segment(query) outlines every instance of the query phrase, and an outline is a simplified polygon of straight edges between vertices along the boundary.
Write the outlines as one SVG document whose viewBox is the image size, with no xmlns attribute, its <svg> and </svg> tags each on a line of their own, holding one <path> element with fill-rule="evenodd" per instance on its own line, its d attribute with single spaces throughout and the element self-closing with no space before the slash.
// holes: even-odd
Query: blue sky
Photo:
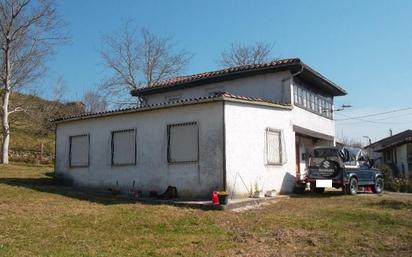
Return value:
<svg viewBox="0 0 412 257">
<path fill-rule="evenodd" d="M 412 107 L 411 95 L 412 83 L 412 1 L 404 0 L 323 1 L 319 0 L 283 1 L 228 1 L 220 0 L 198 1 L 176 0 L 172 1 L 148 0 L 144 1 L 108 0 L 68 0 L 59 2 L 58 9 L 67 23 L 72 38 L 71 43 L 57 49 L 57 53 L 49 63 L 50 72 L 44 82 L 44 95 L 49 96 L 53 82 L 62 75 L 68 85 L 67 100 L 79 99 L 86 89 L 96 87 L 104 76 L 104 70 L 98 51 L 101 45 L 101 34 L 115 31 L 128 18 L 133 19 L 134 25 L 147 28 L 159 35 L 172 36 L 177 46 L 193 53 L 193 58 L 185 73 L 189 74 L 217 69 L 216 61 L 221 51 L 233 42 L 249 44 L 258 41 L 275 43 L 273 54 L 284 58 L 298 57 L 333 81 L 340 85 L 348 91 L 348 96 L 336 98 L 336 105 L 351 104 L 352 109 L 336 114 L 337 119 L 347 116 L 355 116 L 407 107 Z M 366 141 L 361 137 L 366 134 L 374 140 L 387 135 L 389 127 L 396 133 L 412 127 L 412 109 L 379 117 L 372 117 L 366 122 L 357 120 L 337 121 L 337 136 Z"/>
</svg>

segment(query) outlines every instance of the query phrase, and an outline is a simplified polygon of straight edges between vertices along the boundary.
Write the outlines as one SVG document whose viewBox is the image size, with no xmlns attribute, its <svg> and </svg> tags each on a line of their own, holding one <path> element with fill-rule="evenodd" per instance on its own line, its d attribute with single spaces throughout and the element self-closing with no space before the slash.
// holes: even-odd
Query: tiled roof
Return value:
<svg viewBox="0 0 412 257">
<path fill-rule="evenodd" d="M 412 130 L 408 130 L 404 131 L 389 137 L 384 138 L 374 143 L 367 146 L 366 147 L 366 148 L 370 148 L 375 150 L 376 151 L 380 151 L 389 147 L 400 145 L 406 143 L 412 142 Z"/>
<path fill-rule="evenodd" d="M 276 102 L 271 100 L 261 98 L 240 96 L 224 92 L 219 92 L 214 95 L 205 97 L 193 98 L 179 100 L 175 101 L 159 103 L 157 104 L 145 105 L 127 108 L 117 109 L 112 110 L 103 112 L 91 113 L 84 113 L 84 114 L 62 117 L 51 120 L 51 122 L 59 122 L 82 119 L 91 118 L 114 115 L 125 113 L 129 113 L 146 110 L 162 108 L 162 107 L 175 106 L 205 102 L 210 102 L 214 100 L 228 100 L 241 101 L 253 103 L 253 102 L 257 103 L 268 104 L 275 107 L 283 108 L 288 109 L 292 109 L 290 104 Z"/>
<path fill-rule="evenodd" d="M 263 70 L 284 69 L 290 68 L 293 66 L 301 66 L 316 76 L 327 82 L 329 84 L 335 89 L 339 91 L 342 95 L 346 94 L 346 91 L 333 83 L 319 73 L 303 63 L 299 58 L 291 58 L 289 59 L 276 60 L 266 63 L 254 64 L 234 67 L 213 71 L 196 74 L 185 76 L 179 76 L 171 79 L 165 80 L 152 84 L 148 86 L 136 89 L 131 91 L 132 95 L 136 96 L 143 93 L 148 92 L 159 89 L 166 88 L 172 88 L 176 86 L 184 85 L 198 82 L 199 83 L 205 84 L 217 78 L 229 78 L 230 76 L 241 75 L 245 75 L 249 73 L 261 71 Z"/>
</svg>

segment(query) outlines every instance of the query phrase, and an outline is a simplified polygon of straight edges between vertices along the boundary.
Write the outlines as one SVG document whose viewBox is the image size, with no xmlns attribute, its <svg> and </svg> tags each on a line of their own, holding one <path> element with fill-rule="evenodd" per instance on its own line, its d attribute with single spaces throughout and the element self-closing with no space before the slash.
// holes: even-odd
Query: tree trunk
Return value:
<svg viewBox="0 0 412 257">
<path fill-rule="evenodd" d="M 8 115 L 9 117 L 8 107 L 10 94 L 10 90 L 5 90 L 4 92 L 3 99 L 3 103 L 2 110 L 3 108 L 2 127 L 3 138 L 2 147 L 2 163 L 4 164 L 8 164 L 9 162 L 9 145 L 10 137 L 9 122 Z"/>
<path fill-rule="evenodd" d="M 43 160 L 44 150 L 44 144 L 45 143 L 41 142 L 40 157 L 40 162 L 41 164 Z"/>
</svg>

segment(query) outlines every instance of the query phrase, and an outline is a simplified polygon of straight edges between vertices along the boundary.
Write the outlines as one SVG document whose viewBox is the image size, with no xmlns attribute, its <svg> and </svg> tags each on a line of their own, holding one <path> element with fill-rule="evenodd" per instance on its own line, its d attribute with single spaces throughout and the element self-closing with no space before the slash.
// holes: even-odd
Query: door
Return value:
<svg viewBox="0 0 412 257">
<path fill-rule="evenodd" d="M 306 174 L 307 162 L 307 150 L 305 145 L 300 145 L 300 147 L 299 154 L 300 154 L 299 158 L 300 162 L 299 167 L 300 165 L 299 169 L 301 174 L 302 175 Z"/>
<path fill-rule="evenodd" d="M 359 171 L 359 184 L 362 185 L 369 185 L 374 184 L 375 176 L 375 171 L 371 168 L 367 162 L 360 164 Z"/>
</svg>

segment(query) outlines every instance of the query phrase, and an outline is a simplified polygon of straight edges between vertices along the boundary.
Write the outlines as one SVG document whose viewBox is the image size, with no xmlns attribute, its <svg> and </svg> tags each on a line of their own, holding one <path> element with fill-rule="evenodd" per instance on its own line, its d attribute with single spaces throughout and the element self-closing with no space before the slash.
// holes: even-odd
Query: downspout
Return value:
<svg viewBox="0 0 412 257">
<path fill-rule="evenodd" d="M 284 82 L 294 78 L 296 76 L 303 72 L 304 68 L 304 65 L 301 65 L 301 69 L 298 71 L 294 73 L 293 73 L 285 78 L 284 77 L 281 81 L 282 91 L 282 98 L 286 97 L 285 96 L 285 89 Z M 291 100 L 290 98 L 291 102 L 292 104 L 293 102 L 293 94 L 290 94 Z M 285 99 L 281 99 L 284 101 L 285 101 Z M 292 82 L 293 84 L 293 79 Z M 291 91 L 292 93 L 292 90 Z"/>
<path fill-rule="evenodd" d="M 225 114 L 225 100 L 223 100 L 222 103 L 222 111 L 223 111 L 222 115 L 223 119 L 222 121 L 223 135 L 222 134 L 223 140 L 222 138 L 223 144 L 223 158 L 222 162 L 223 168 L 223 191 L 226 191 L 227 189 L 227 182 L 226 173 L 227 175 L 226 166 L 226 133 Z"/>
</svg>

